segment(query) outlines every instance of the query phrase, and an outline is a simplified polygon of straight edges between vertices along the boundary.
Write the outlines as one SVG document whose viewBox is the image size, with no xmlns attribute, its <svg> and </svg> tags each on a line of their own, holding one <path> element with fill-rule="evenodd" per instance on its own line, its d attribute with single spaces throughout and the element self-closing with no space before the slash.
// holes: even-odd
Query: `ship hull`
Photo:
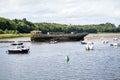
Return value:
<svg viewBox="0 0 120 80">
<path fill-rule="evenodd" d="M 72 35 L 73 34 L 69 35 L 68 34 L 66 35 L 67 34 L 63 35 L 35 35 L 31 36 L 31 41 L 33 42 L 37 41 L 40 42 L 44 42 L 52 40 L 61 41 L 77 41 L 84 40 L 84 37 L 88 34 L 86 33 L 80 33 L 82 34 L 78 34 Z"/>
</svg>

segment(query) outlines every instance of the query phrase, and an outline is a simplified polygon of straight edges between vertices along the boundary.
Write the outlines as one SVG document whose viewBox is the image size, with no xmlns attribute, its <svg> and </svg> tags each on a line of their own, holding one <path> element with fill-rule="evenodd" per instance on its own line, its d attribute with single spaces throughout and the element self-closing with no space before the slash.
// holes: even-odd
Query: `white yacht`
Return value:
<svg viewBox="0 0 120 80">
<path fill-rule="evenodd" d="M 28 53 L 29 52 L 29 48 L 25 47 L 23 43 L 12 43 L 10 49 L 8 49 L 8 53 Z"/>
</svg>

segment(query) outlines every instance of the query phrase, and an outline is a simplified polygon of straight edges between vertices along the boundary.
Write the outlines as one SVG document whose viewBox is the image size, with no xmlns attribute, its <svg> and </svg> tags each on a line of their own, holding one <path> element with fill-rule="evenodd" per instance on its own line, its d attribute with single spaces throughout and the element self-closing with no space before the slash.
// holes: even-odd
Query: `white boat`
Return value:
<svg viewBox="0 0 120 80">
<path fill-rule="evenodd" d="M 25 47 L 23 43 L 12 43 L 10 49 L 8 49 L 8 53 L 28 53 L 29 52 L 29 48 Z"/>
<path fill-rule="evenodd" d="M 108 40 L 103 40 L 102 42 L 103 44 L 107 44 L 108 42 Z"/>
<path fill-rule="evenodd" d="M 48 43 L 52 44 L 56 44 L 57 42 L 57 41 L 53 39 Z"/>
<path fill-rule="evenodd" d="M 103 36 L 101 39 L 103 44 L 107 44 L 108 43 L 108 39 L 107 41 Z"/>
<path fill-rule="evenodd" d="M 85 46 L 86 51 L 87 50 L 93 50 L 93 43 L 91 42 L 89 43 Z"/>
<path fill-rule="evenodd" d="M 50 44 L 56 44 L 58 42 L 56 41 L 50 41 Z"/>
<path fill-rule="evenodd" d="M 115 41 L 116 41 L 119 39 L 117 38 L 112 39 Z"/>
<path fill-rule="evenodd" d="M 110 46 L 120 46 L 120 43 L 116 42 L 112 43 L 111 42 Z"/>
</svg>

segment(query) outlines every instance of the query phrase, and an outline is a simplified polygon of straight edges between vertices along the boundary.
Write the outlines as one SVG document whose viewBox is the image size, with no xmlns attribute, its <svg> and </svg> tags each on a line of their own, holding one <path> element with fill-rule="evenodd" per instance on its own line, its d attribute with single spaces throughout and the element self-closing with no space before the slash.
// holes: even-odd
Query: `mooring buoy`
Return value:
<svg viewBox="0 0 120 80">
<path fill-rule="evenodd" d="M 69 60 L 69 56 L 66 56 L 65 58 L 66 62 L 69 62 L 70 58 Z"/>
</svg>

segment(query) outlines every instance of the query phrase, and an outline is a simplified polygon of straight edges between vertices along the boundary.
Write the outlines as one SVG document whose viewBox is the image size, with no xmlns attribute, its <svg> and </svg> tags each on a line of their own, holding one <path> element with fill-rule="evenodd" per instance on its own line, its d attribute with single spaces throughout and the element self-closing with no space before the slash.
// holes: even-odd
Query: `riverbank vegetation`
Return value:
<svg viewBox="0 0 120 80">
<path fill-rule="evenodd" d="M 8 38 L 12 38 L 21 37 L 30 37 L 30 34 L 0 34 L 0 39 Z"/>
<path fill-rule="evenodd" d="M 49 23 L 34 23 L 26 20 L 26 18 L 21 19 L 23 20 L 16 19 L 12 20 L 0 17 L 0 34 L 13 34 L 26 33 L 30 33 L 30 31 L 35 30 L 39 30 L 43 32 L 43 33 L 52 32 L 63 32 L 67 33 L 72 32 L 81 32 L 96 33 L 116 33 L 120 32 L 120 25 L 118 26 L 113 25 L 115 24 L 109 23 L 98 24 L 88 25 L 69 25 L 65 24 Z"/>
</svg>

